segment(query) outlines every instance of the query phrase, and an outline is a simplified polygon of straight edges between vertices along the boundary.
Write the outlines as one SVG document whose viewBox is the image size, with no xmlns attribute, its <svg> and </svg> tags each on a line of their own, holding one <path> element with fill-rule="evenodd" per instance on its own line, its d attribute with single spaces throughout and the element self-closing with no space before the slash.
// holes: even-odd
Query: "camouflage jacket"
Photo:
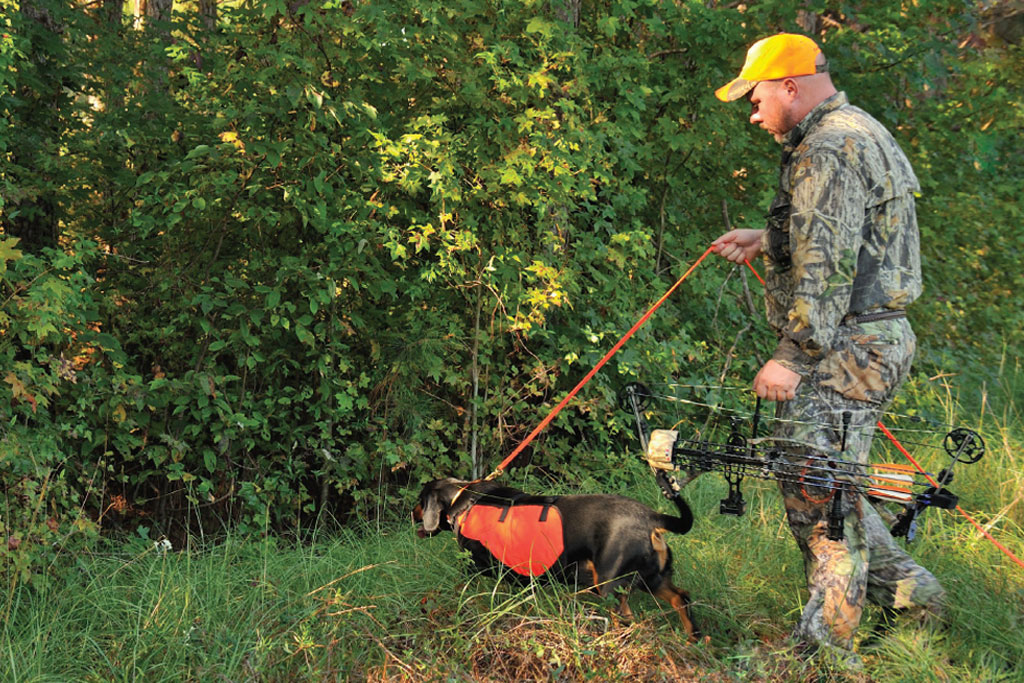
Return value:
<svg viewBox="0 0 1024 683">
<path fill-rule="evenodd" d="M 773 359 L 805 377 L 833 347 L 845 316 L 888 309 L 905 309 L 921 292 L 919 237 L 913 193 L 921 188 L 906 157 L 890 133 L 866 112 L 849 104 L 845 93 L 839 92 L 815 107 L 784 139 L 778 191 L 771 205 L 762 244 L 765 260 L 768 321 L 781 337 Z"/>
</svg>

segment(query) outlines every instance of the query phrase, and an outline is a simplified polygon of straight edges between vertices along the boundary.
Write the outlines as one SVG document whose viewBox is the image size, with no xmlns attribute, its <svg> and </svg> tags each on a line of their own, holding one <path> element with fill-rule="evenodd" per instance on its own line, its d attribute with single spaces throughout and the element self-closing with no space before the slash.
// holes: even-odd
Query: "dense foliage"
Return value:
<svg viewBox="0 0 1024 683">
<path fill-rule="evenodd" d="M 169 20 L 121 16 L 121 3 L 0 0 L 0 451 L 5 568 L 26 579 L 68 543 L 122 524 L 175 536 L 225 523 L 251 529 L 296 527 L 321 515 L 375 514 L 388 487 L 445 473 L 479 475 L 508 453 L 725 226 L 724 206 L 735 225 L 757 226 L 774 182 L 775 144 L 746 124 L 744 106 L 718 104 L 711 90 L 733 76 L 747 43 L 775 30 L 810 30 L 830 55 L 838 85 L 895 131 L 925 186 L 919 207 L 930 291 L 915 313 L 924 351 L 920 369 L 931 374 L 965 360 L 981 363 L 1022 348 L 1020 310 L 1001 304 L 1024 284 L 1016 262 L 1023 246 L 1016 192 L 1021 184 L 1020 48 L 986 40 L 971 7 L 953 0 L 930 0 L 851 11 L 824 0 L 722 5 L 681 0 L 374 2 L 239 2 L 209 10 L 180 2 Z M 710 262 L 648 323 L 525 455 L 548 471 L 613 478 L 616 460 L 630 432 L 614 411 L 614 393 L 637 377 L 745 385 L 768 344 L 760 314 L 745 307 L 740 273 Z"/>
</svg>

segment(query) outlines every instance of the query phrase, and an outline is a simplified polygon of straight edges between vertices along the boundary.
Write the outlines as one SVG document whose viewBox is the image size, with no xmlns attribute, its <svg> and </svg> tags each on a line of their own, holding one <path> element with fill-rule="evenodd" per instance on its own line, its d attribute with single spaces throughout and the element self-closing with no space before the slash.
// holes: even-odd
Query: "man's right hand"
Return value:
<svg viewBox="0 0 1024 683">
<path fill-rule="evenodd" d="M 761 253 L 761 239 L 764 231 L 760 229 L 737 229 L 728 232 L 717 239 L 712 243 L 713 251 L 730 261 L 739 264 L 753 259 Z"/>
</svg>

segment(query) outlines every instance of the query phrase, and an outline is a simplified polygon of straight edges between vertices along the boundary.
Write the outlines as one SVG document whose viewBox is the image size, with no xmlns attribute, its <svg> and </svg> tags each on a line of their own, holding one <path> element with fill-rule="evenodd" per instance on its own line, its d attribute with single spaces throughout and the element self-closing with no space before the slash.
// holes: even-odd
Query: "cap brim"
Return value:
<svg viewBox="0 0 1024 683">
<path fill-rule="evenodd" d="M 738 77 L 732 81 L 715 91 L 716 98 L 724 102 L 730 102 L 742 98 L 757 85 L 758 81 L 749 81 Z"/>
</svg>

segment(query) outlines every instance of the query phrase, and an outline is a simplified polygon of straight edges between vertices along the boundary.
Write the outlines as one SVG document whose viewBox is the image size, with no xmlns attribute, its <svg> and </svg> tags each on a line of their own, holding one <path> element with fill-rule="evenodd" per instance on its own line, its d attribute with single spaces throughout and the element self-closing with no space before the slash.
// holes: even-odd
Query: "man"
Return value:
<svg viewBox="0 0 1024 683">
<path fill-rule="evenodd" d="M 917 344 L 904 310 L 921 292 L 919 240 L 913 193 L 920 188 L 909 162 L 887 130 L 833 87 L 824 55 L 811 38 L 781 33 L 751 45 L 740 76 L 715 92 L 723 102 L 746 97 L 751 105 L 750 122 L 769 132 L 783 146 L 779 183 L 764 230 L 732 230 L 713 242 L 715 252 L 735 263 L 765 255 L 767 315 L 780 340 L 773 354 L 756 375 L 753 389 L 761 398 L 777 402 L 774 438 L 797 473 L 812 453 L 865 464 L 876 421 L 906 377 Z M 804 557 L 809 597 L 793 636 L 803 644 L 851 649 L 866 597 L 892 614 L 908 610 L 924 616 L 941 617 L 945 592 L 933 575 L 916 564 L 894 541 L 878 514 L 863 496 L 848 494 L 841 498 L 842 540 L 828 539 L 828 516 L 835 492 L 799 483 L 781 484 L 789 524 Z"/>
</svg>

